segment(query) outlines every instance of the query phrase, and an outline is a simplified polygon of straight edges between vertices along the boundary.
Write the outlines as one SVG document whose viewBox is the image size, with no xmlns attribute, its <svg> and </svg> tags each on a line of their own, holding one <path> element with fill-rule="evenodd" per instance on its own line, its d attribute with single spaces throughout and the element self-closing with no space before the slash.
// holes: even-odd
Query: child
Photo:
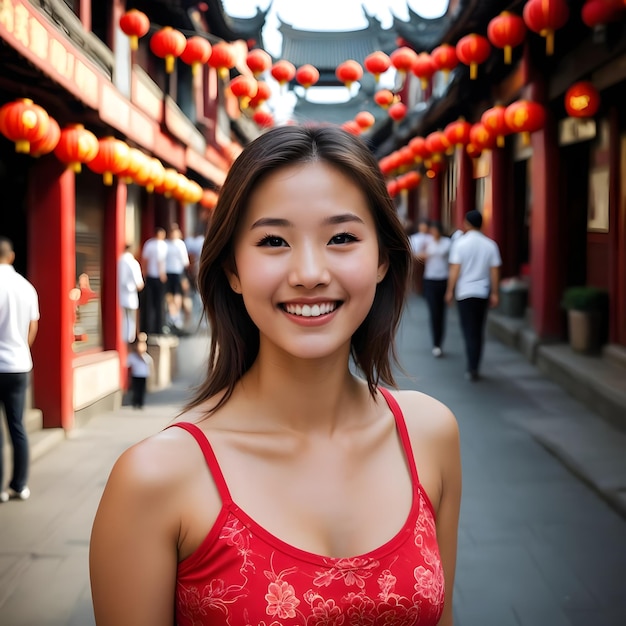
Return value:
<svg viewBox="0 0 626 626">
<path fill-rule="evenodd" d="M 180 416 L 165 430 L 132 446 L 115 463 L 94 521 L 90 549 L 92 594 L 97 625 L 203 626 L 349 624 L 453 625 L 452 603 L 461 484 L 458 430 L 454 415 L 438 401 L 417 391 L 393 391 L 380 385 L 395 386 L 392 369 L 394 337 L 406 297 L 411 261 L 410 246 L 374 157 L 362 141 L 337 127 L 280 126 L 268 131 L 248 145 L 234 163 L 223 186 L 201 255 L 198 286 L 212 333 L 206 380 Z"/>
<path fill-rule="evenodd" d="M 131 350 L 128 355 L 127 360 L 127 365 L 130 369 L 131 379 L 132 407 L 136 409 L 143 409 L 144 405 L 147 384 L 147 380 L 151 373 L 153 365 L 153 359 L 147 352 L 147 338 L 145 333 L 139 333 L 138 338 L 131 344 Z"/>
</svg>

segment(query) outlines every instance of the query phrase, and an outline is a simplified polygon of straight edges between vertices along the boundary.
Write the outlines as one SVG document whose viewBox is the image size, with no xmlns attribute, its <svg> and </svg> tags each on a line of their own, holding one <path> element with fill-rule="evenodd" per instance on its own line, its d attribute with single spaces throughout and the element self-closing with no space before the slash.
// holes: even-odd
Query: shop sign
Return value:
<svg viewBox="0 0 626 626">
<path fill-rule="evenodd" d="M 0 36 L 13 46 L 18 52 L 30 60 L 43 71 L 90 107 L 98 110 L 99 96 L 99 78 L 97 72 L 89 66 L 88 62 L 49 24 L 45 20 L 29 3 L 18 0 L 0 0 Z"/>
<path fill-rule="evenodd" d="M 579 118 L 567 117 L 559 121 L 559 145 L 567 145 L 593 139 L 596 135 L 596 121 L 592 118 Z"/>
</svg>

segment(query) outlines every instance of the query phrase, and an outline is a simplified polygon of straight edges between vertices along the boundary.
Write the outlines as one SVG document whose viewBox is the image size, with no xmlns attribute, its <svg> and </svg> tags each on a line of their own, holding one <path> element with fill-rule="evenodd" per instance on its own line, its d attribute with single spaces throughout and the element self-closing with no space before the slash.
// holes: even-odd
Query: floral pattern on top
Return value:
<svg viewBox="0 0 626 626">
<path fill-rule="evenodd" d="M 431 504 L 418 484 L 415 496 L 418 501 L 404 527 L 391 542 L 367 555 L 351 558 L 329 558 L 306 553 L 275 540 L 232 504 L 218 535 L 214 530 L 194 554 L 179 564 L 176 594 L 176 624 L 180 626 L 435 626 L 441 617 L 444 600 L 444 576 L 436 538 L 436 529 Z"/>
</svg>

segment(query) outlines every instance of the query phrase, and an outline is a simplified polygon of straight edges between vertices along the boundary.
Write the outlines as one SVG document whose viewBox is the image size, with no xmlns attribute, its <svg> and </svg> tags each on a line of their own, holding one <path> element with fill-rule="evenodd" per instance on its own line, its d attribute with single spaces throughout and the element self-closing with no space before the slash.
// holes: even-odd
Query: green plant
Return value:
<svg viewBox="0 0 626 626">
<path fill-rule="evenodd" d="M 601 312 L 606 312 L 608 308 L 608 291 L 596 287 L 586 286 L 577 286 L 568 288 L 564 291 L 561 303 L 562 309 L 590 312 L 594 311 Z"/>
</svg>

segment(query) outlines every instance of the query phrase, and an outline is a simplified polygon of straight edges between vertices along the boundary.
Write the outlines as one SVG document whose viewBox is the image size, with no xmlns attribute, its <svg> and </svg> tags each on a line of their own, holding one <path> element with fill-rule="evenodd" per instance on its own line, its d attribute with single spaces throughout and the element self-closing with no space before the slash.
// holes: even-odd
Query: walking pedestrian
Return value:
<svg viewBox="0 0 626 626">
<path fill-rule="evenodd" d="M 423 288 L 423 294 L 428 306 L 432 341 L 432 355 L 437 358 L 442 356 L 443 341 L 445 334 L 446 309 L 445 296 L 447 288 L 449 269 L 449 255 L 451 243 L 450 238 L 443 236 L 443 227 L 440 221 L 431 221 L 429 225 L 429 232 L 431 239 L 426 245 L 422 253 L 416 257 L 424 263 Z"/>
<path fill-rule="evenodd" d="M 147 351 L 147 338 L 145 333 L 139 333 L 138 337 L 132 345 L 132 349 L 129 353 L 127 359 L 127 366 L 129 367 L 131 376 L 131 403 L 133 408 L 138 409 L 143 409 L 144 405 L 148 379 L 153 369 L 153 360 Z"/>
<path fill-rule="evenodd" d="M 465 234 L 453 244 L 450 254 L 450 272 L 446 300 L 449 304 L 456 298 L 461 327 L 465 345 L 467 363 L 466 376 L 467 380 L 475 381 L 479 380 L 479 371 L 484 341 L 484 332 L 488 307 L 497 307 L 499 300 L 499 281 L 500 267 L 502 263 L 499 248 L 495 241 L 487 237 L 481 232 L 482 224 L 482 215 L 478 210 L 472 210 L 467 213 L 465 219 Z"/>
<path fill-rule="evenodd" d="M 419 260 L 419 256 L 423 253 L 427 244 L 431 241 L 432 237 L 429 231 L 429 222 L 425 219 L 421 219 L 418 223 L 418 231 L 409 236 L 410 245 L 414 258 L 417 262 L 413 264 L 412 273 L 412 281 L 414 291 L 419 294 L 423 294 L 423 276 L 424 270 L 423 261 Z"/>
<path fill-rule="evenodd" d="M 121 256 L 118 263 L 118 274 L 119 300 L 122 311 L 122 336 L 124 341 L 129 344 L 135 341 L 137 333 L 137 315 L 139 307 L 139 292 L 145 287 L 140 264 L 132 253 L 132 245 L 126 244 L 124 253 Z"/>
<path fill-rule="evenodd" d="M 207 379 L 171 427 L 129 448 L 114 465 L 95 517 L 90 546 L 92 593 L 97 624 L 104 626 L 126 623 L 158 625 L 299 624 L 332 619 L 333 623 L 395 623 L 450 626 L 461 484 L 458 429 L 452 412 L 432 397 L 413 391 L 396 391 L 392 373 L 393 341 L 407 293 L 411 250 L 375 159 L 362 140 L 336 127 L 280 126 L 251 141 L 231 167 L 220 196 L 201 257 L 199 283 L 212 332 Z M 356 363 L 363 377 L 355 375 L 350 362 Z"/>
<path fill-rule="evenodd" d="M 38 295 L 33 285 L 17 272 L 13 266 L 15 254 L 11 240 L 2 236 L 0 240 L 0 402 L 3 406 L 13 451 L 12 474 L 8 489 L 4 489 L 3 429 L 0 427 L 0 502 L 6 502 L 11 498 L 26 500 L 30 495 L 30 490 L 27 484 L 29 472 L 29 444 L 24 422 L 24 410 L 29 374 L 33 366 L 31 348 L 38 330 L 39 310 Z"/>
<path fill-rule="evenodd" d="M 144 265 L 145 287 L 145 298 L 142 304 L 143 312 L 142 329 L 149 334 L 162 334 L 164 329 L 165 285 L 167 278 L 165 264 L 167 255 L 166 232 L 164 228 L 156 227 L 154 236 L 145 242 L 142 251 L 142 260 Z"/>
<path fill-rule="evenodd" d="M 183 330 L 183 295 L 189 290 L 186 271 L 189 265 L 189 258 L 186 246 L 182 238 L 182 234 L 178 224 L 172 224 L 166 241 L 167 251 L 165 265 L 167 278 L 165 291 L 167 311 L 167 322 L 169 327 L 178 331 Z"/>
</svg>

